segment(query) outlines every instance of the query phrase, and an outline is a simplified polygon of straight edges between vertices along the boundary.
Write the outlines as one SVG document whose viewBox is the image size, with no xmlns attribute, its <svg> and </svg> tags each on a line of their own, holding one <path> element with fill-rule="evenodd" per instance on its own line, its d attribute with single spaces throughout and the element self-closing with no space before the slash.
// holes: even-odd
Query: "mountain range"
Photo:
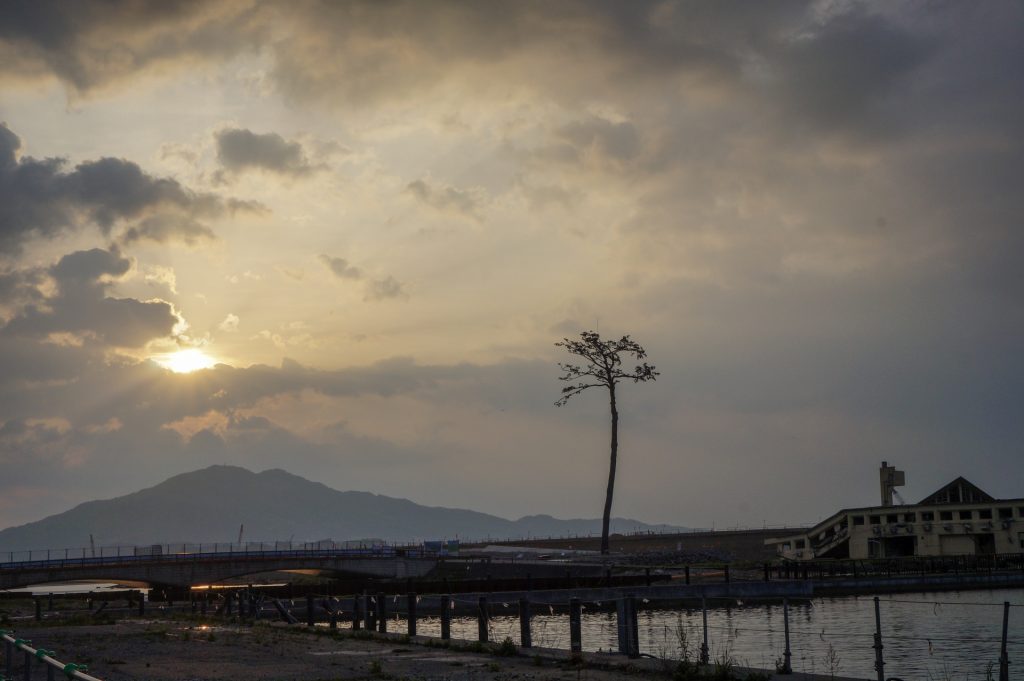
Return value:
<svg viewBox="0 0 1024 681">
<path fill-rule="evenodd" d="M 434 539 L 478 540 L 488 538 L 508 538 L 600 534 L 601 519 L 559 519 L 546 515 L 532 515 L 513 520 L 471 510 L 426 506 L 404 499 L 357 491 L 340 491 L 275 468 L 258 473 L 240 467 L 217 465 L 172 477 L 155 486 L 112 499 L 91 501 L 38 521 L 0 531 L 0 551 L 88 546 L 92 535 L 96 546 L 131 545 L 189 542 L 229 542 L 237 540 L 242 524 L 246 539 L 294 541 L 380 539 L 392 542 L 409 542 Z M 669 525 L 652 525 L 630 519 L 612 518 L 612 532 L 685 530 Z"/>
</svg>

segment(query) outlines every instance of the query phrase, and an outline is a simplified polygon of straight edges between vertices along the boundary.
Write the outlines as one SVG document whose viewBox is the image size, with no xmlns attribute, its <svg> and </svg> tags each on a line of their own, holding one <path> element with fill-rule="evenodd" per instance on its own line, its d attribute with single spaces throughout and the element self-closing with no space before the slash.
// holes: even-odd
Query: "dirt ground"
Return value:
<svg viewBox="0 0 1024 681">
<path fill-rule="evenodd" d="M 333 680 L 402 681 L 505 681 L 533 679 L 545 681 L 668 681 L 675 663 L 652 659 L 628 660 L 620 656 L 584 652 L 581 664 L 572 663 L 568 651 L 547 649 L 522 650 L 511 656 L 496 655 L 497 646 L 486 652 L 479 652 L 478 644 L 453 641 L 450 647 L 440 647 L 440 641 L 419 636 L 413 641 L 396 634 L 361 636 L 348 631 L 264 623 L 254 625 L 208 624 L 179 620 L 124 620 L 111 624 L 33 625 L 26 621 L 18 622 L 17 636 L 31 640 L 33 646 L 52 649 L 60 661 L 88 664 L 88 673 L 105 681 L 271 681 L 322 681 Z M 732 675 L 736 680 L 767 681 L 767 673 L 735 668 Z M 796 674 L 783 678 L 795 681 L 823 681 L 830 677 Z M 23 678 L 22 655 L 16 655 L 12 678 Z M 41 679 L 45 671 L 34 666 L 32 676 Z M 851 681 L 832 677 L 831 681 Z"/>
</svg>

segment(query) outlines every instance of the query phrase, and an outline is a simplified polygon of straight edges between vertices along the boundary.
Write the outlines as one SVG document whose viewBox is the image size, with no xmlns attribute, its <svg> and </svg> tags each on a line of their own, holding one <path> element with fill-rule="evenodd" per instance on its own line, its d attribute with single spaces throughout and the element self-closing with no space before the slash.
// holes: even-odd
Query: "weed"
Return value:
<svg viewBox="0 0 1024 681">
<path fill-rule="evenodd" d="M 505 637 L 503 641 L 499 645 L 495 651 L 496 655 L 507 657 L 516 655 L 517 651 L 517 647 L 511 637 Z"/>
<path fill-rule="evenodd" d="M 382 663 L 380 659 L 375 659 L 371 661 L 369 670 L 371 675 L 376 676 L 381 676 L 383 672 Z"/>
<path fill-rule="evenodd" d="M 501 665 L 496 662 L 490 662 L 485 665 L 487 670 L 491 672 L 496 673 L 501 671 Z"/>
<path fill-rule="evenodd" d="M 538 667 L 543 666 L 543 658 L 539 655 L 535 654 L 532 659 L 533 665 Z"/>
</svg>

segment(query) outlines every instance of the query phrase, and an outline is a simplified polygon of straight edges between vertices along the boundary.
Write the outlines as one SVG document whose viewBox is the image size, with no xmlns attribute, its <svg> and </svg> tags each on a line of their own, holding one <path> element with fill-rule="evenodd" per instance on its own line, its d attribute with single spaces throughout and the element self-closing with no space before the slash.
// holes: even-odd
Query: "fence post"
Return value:
<svg viewBox="0 0 1024 681">
<path fill-rule="evenodd" d="M 528 648 L 532 647 L 531 617 L 530 604 L 528 598 L 519 598 L 519 605 L 520 633 L 520 647 L 524 648 Z"/>
<path fill-rule="evenodd" d="M 770 582 L 770 568 L 769 563 L 765 562 L 764 565 L 764 582 Z"/>
<path fill-rule="evenodd" d="M 378 592 L 377 597 L 377 628 L 380 633 L 387 633 L 387 628 L 386 595 L 382 592 Z"/>
<path fill-rule="evenodd" d="M 5 647 L 5 676 L 9 678 L 13 675 L 13 665 L 14 647 L 11 641 L 4 639 Z"/>
<path fill-rule="evenodd" d="M 441 623 L 441 636 L 442 640 L 449 640 L 451 637 L 451 596 L 447 594 L 442 596 L 441 603 L 441 611 L 440 615 Z"/>
<path fill-rule="evenodd" d="M 353 605 L 351 615 L 351 625 L 353 631 L 358 631 L 361 627 L 362 619 L 360 598 L 358 594 L 354 594 L 352 599 L 353 601 Z"/>
<path fill-rule="evenodd" d="M 31 681 L 31 664 L 32 656 L 26 649 L 23 654 L 24 658 L 24 681 Z"/>
<path fill-rule="evenodd" d="M 705 665 L 709 663 L 708 628 L 706 597 L 702 594 L 701 602 L 703 626 L 703 641 L 700 650 L 700 663 Z"/>
<path fill-rule="evenodd" d="M 639 636 L 636 597 L 630 594 L 626 599 L 627 603 L 626 607 L 628 624 L 627 629 L 627 636 L 629 643 L 628 657 L 637 659 L 640 655 L 639 646 Z"/>
<path fill-rule="evenodd" d="M 363 604 L 364 630 L 373 632 L 376 628 L 375 617 L 375 611 L 373 607 L 374 604 L 367 590 L 364 589 L 363 596 Z"/>
<path fill-rule="evenodd" d="M 416 600 L 417 598 L 416 593 L 410 592 L 407 595 L 407 632 L 410 637 L 417 635 L 417 617 L 416 608 L 417 604 Z"/>
<path fill-rule="evenodd" d="M 488 602 L 486 597 L 483 596 L 479 597 L 478 612 L 478 640 L 485 643 L 489 641 L 488 630 Z"/>
<path fill-rule="evenodd" d="M 570 598 L 569 607 L 570 635 L 570 649 L 574 659 L 580 655 L 582 651 L 581 616 L 582 612 L 581 601 L 577 598 Z"/>
<path fill-rule="evenodd" d="M 314 616 L 315 618 L 314 607 L 314 598 L 312 594 L 307 594 L 306 600 L 307 616 L 307 627 L 314 627 L 315 625 Z"/>
<path fill-rule="evenodd" d="M 782 674 L 792 674 L 791 659 L 790 634 L 789 627 L 789 616 L 788 599 L 784 598 L 783 603 L 784 630 L 785 644 L 783 669 L 779 672 Z"/>
<path fill-rule="evenodd" d="M 874 635 L 875 663 L 875 667 L 877 674 L 877 681 L 885 681 L 884 668 L 883 646 L 881 637 L 880 610 L 879 599 L 876 595 L 874 598 L 874 611 L 875 615 L 876 631 Z"/>
<path fill-rule="evenodd" d="M 1009 662 L 1007 648 L 1008 624 L 1008 619 L 1010 604 L 1009 602 L 1004 602 L 1001 642 L 999 681 L 1008 681 L 1009 677 L 1008 672 L 1008 668 Z"/>
</svg>

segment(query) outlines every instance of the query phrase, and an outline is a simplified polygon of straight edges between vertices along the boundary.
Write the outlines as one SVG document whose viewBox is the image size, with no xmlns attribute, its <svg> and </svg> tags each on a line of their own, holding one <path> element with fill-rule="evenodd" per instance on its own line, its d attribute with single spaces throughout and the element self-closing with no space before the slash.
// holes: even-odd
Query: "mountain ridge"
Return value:
<svg viewBox="0 0 1024 681">
<path fill-rule="evenodd" d="M 240 466 L 219 464 L 175 475 L 159 483 L 118 497 L 84 502 L 69 510 L 32 522 L 0 530 L 0 552 L 86 546 L 93 535 L 97 545 L 143 545 L 161 543 L 231 542 L 237 539 L 239 527 L 244 524 L 246 536 L 268 541 L 293 539 L 297 541 L 376 539 L 397 542 L 450 538 L 468 540 L 600 533 L 600 519 L 558 519 L 546 514 L 532 514 L 513 520 L 473 510 L 419 504 L 410 500 L 362 491 L 341 491 L 275 467 L 256 473 Z M 612 531 L 654 530 L 665 531 L 686 529 L 669 525 L 653 525 L 626 518 L 612 518 Z"/>
</svg>

